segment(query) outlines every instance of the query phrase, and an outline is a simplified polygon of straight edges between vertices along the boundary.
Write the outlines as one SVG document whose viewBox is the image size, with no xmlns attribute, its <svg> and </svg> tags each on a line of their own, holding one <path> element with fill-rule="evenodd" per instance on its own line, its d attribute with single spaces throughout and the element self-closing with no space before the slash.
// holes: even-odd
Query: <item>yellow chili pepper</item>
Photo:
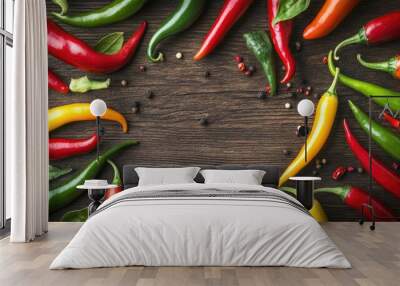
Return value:
<svg viewBox="0 0 400 286">
<path fill-rule="evenodd" d="M 316 113 L 311 131 L 307 139 L 307 163 L 304 158 L 305 148 L 304 144 L 303 146 L 295 159 L 289 165 L 281 176 L 279 182 L 279 186 L 282 186 L 290 177 L 294 176 L 306 166 L 320 151 L 328 138 L 334 122 L 338 105 L 338 99 L 336 93 L 336 87 L 340 70 L 337 67 L 335 77 L 329 89 L 323 94 L 318 103 Z"/>
<path fill-rule="evenodd" d="M 326 214 L 322 206 L 317 199 L 313 199 L 313 206 L 311 210 L 310 209 L 310 213 L 314 218 L 315 220 L 321 223 L 321 222 L 325 222 L 328 221 L 327 215 Z M 296 191 L 294 188 L 286 187 L 282 187 L 281 190 L 293 195 L 296 195 Z"/>
<path fill-rule="evenodd" d="M 95 120 L 96 118 L 91 114 L 90 109 L 90 103 L 75 103 L 73 104 L 64 105 L 52 108 L 48 110 L 48 124 L 49 132 L 54 130 L 64 125 L 72 122 L 81 121 Z M 105 114 L 100 118 L 106 120 L 115 121 L 119 123 L 122 128 L 124 133 L 128 132 L 128 127 L 127 122 L 123 115 L 116 111 L 112 109 L 108 108 Z"/>
</svg>

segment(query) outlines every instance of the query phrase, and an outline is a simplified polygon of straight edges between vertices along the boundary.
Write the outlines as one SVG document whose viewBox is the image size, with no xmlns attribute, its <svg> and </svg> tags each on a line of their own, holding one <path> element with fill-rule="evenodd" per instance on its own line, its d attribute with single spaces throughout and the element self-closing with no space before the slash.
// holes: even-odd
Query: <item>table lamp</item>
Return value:
<svg viewBox="0 0 400 286">
<path fill-rule="evenodd" d="M 305 162 L 307 162 L 307 146 L 308 126 L 308 117 L 310 117 L 314 112 L 314 104 L 311 100 L 307 99 L 304 99 L 300 101 L 297 106 L 297 110 L 300 115 L 304 117 L 305 131 Z"/>
<path fill-rule="evenodd" d="M 97 160 L 99 160 L 100 150 L 100 117 L 104 115 L 105 114 L 107 110 L 107 106 L 105 102 L 103 100 L 99 99 L 96 99 L 92 101 L 90 105 L 90 111 L 92 115 L 96 117 L 97 135 Z"/>
</svg>

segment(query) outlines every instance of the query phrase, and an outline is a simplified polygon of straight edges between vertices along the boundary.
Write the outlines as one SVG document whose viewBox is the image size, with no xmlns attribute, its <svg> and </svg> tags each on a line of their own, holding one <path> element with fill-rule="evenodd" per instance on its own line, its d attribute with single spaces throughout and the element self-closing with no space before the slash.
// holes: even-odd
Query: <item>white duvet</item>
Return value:
<svg viewBox="0 0 400 286">
<path fill-rule="evenodd" d="M 100 206 L 99 210 L 104 209 L 91 217 L 81 228 L 73 239 L 51 264 L 50 269 L 108 267 L 135 265 L 156 266 L 280 266 L 350 268 L 350 264 L 320 226 L 311 216 L 288 204 L 254 198 L 216 198 L 212 197 L 156 198 L 115 202 L 133 192 L 180 190 L 205 191 L 212 189 L 231 191 L 247 190 L 264 191 L 297 202 L 289 196 L 278 190 L 261 186 L 222 184 L 186 184 L 143 187 L 136 187 L 115 195 Z"/>
</svg>

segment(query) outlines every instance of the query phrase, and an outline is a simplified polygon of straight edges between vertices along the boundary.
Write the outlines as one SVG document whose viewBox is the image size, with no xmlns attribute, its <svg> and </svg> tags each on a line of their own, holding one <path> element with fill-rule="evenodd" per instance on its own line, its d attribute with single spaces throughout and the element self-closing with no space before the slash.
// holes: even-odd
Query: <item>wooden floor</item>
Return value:
<svg viewBox="0 0 400 286">
<path fill-rule="evenodd" d="M 231 286 L 240 285 L 247 286 L 276 285 L 366 285 L 400 285 L 400 223 L 379 223 L 375 232 L 369 230 L 368 225 L 360 226 L 355 222 L 334 222 L 324 224 L 324 228 L 351 262 L 354 268 L 348 270 L 328 269 L 310 269 L 279 267 L 137 267 L 79 270 L 48 270 L 49 264 L 68 242 L 80 227 L 80 223 L 50 223 L 50 229 L 47 235 L 29 244 L 10 244 L 7 237 L 0 241 L 0 286 L 30 285 L 74 286 L 101 285 L 130 285 L 143 286 L 164 285 L 169 286 L 192 285 L 222 285 Z"/>
</svg>

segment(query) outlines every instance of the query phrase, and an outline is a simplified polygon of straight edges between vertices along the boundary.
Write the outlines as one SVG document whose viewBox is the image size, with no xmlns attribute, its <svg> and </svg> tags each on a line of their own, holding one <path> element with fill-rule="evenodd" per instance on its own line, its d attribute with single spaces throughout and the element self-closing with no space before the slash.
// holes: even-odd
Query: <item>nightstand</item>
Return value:
<svg viewBox="0 0 400 286">
<path fill-rule="evenodd" d="M 118 187 L 115 185 L 110 185 L 108 184 L 95 186 L 97 185 L 90 185 L 85 183 L 85 185 L 81 185 L 77 186 L 77 190 L 87 190 L 88 194 L 88 196 L 91 202 L 88 207 L 88 214 L 89 216 L 97 210 L 97 209 L 101 204 L 101 202 L 104 197 L 106 190 L 108 189 Z"/>
<path fill-rule="evenodd" d="M 290 177 L 289 179 L 293 181 L 296 181 L 297 199 L 297 200 L 303 204 L 306 209 L 310 210 L 313 206 L 313 199 L 314 183 L 315 181 L 319 181 L 322 179 L 319 177 Z"/>
</svg>

